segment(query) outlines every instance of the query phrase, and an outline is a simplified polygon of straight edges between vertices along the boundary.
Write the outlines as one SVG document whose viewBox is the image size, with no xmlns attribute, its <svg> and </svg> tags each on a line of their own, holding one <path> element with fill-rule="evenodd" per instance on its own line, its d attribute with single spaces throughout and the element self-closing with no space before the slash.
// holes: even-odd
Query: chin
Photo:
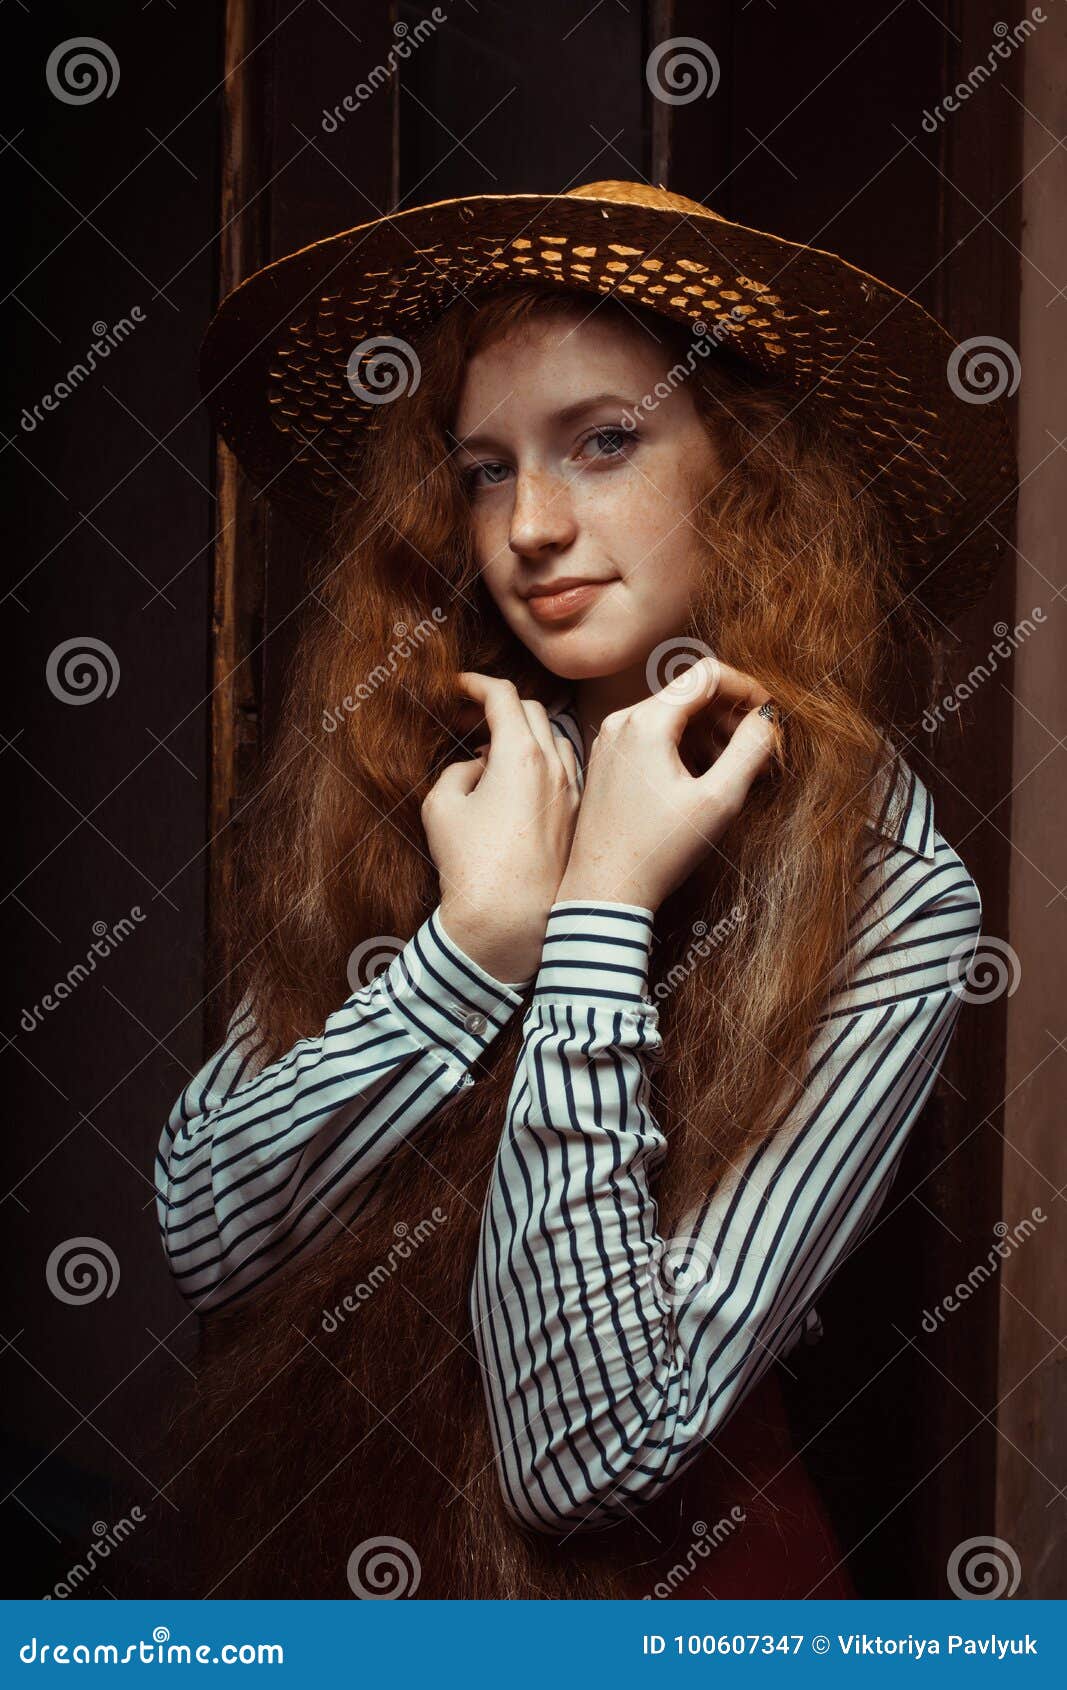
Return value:
<svg viewBox="0 0 1067 1690">
<path fill-rule="evenodd" d="M 538 650 L 534 653 L 546 669 L 561 679 L 576 681 L 606 678 L 630 669 L 643 659 L 629 650 L 613 650 L 590 646 L 583 650 L 577 640 L 571 645 L 561 639 L 553 646 Z"/>
</svg>

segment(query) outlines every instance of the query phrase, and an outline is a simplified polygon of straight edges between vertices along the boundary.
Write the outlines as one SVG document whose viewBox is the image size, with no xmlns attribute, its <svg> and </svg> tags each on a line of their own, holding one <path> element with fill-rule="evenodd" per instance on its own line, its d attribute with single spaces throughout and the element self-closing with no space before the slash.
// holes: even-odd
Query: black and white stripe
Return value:
<svg viewBox="0 0 1067 1690">
<path fill-rule="evenodd" d="M 479 1058 L 534 986 L 483 1219 L 470 1305 L 505 1497 L 513 1516 L 544 1532 L 603 1523 L 653 1495 L 688 1466 L 770 1365 L 819 1320 L 813 1306 L 821 1288 L 879 1214 L 955 1026 L 963 967 L 979 936 L 982 906 L 973 878 L 935 828 L 931 797 L 911 768 L 899 761 L 872 806 L 871 840 L 858 891 L 850 947 L 812 1045 L 805 1092 L 787 1120 L 690 1211 L 674 1240 L 659 1237 L 649 1179 L 668 1147 L 653 1113 L 655 1070 L 663 1058 L 656 1005 L 648 990 L 652 912 L 623 903 L 562 901 L 552 907 L 537 980 L 510 985 L 492 979 L 451 940 L 436 909 L 385 971 L 328 1017 L 324 1030 L 262 1068 L 250 1006 L 239 1007 L 224 1044 L 179 1096 L 162 1137 L 157 1164 L 158 1213 L 168 1259 L 183 1293 L 205 1313 L 260 1294 L 373 1205 L 388 1157 L 461 1087 L 474 1082 Z M 552 717 L 583 758 L 577 719 L 569 706 Z M 682 1290 L 672 1275 L 677 1266 L 690 1268 Z"/>
<path fill-rule="evenodd" d="M 301 1040 L 285 1056 L 256 1070 L 254 1058 L 259 1042 L 247 1002 L 232 1017 L 224 1047 L 209 1060 L 180 1095 L 163 1132 L 156 1163 L 157 1210 L 168 1260 L 181 1291 L 206 1313 L 263 1292 L 280 1272 L 318 1249 L 368 1208 L 388 1157 L 462 1087 L 474 1083 L 473 1067 L 522 1002 L 521 990 L 495 980 L 453 943 L 436 909 L 382 972 L 328 1017 L 322 1035 Z"/>
</svg>

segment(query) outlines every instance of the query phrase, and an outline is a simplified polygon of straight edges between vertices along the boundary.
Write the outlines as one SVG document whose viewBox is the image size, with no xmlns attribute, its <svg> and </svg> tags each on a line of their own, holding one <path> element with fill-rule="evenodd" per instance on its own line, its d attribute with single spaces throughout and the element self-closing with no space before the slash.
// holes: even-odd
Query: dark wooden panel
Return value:
<svg viewBox="0 0 1067 1690">
<path fill-rule="evenodd" d="M 278 0 L 231 0 L 227 8 L 227 78 L 222 116 L 223 189 L 219 297 L 263 264 L 295 248 L 388 211 L 396 204 L 395 81 L 375 82 L 371 97 L 360 85 L 387 57 L 395 14 L 388 0 L 364 0 L 338 8 L 293 8 Z M 228 979 L 236 960 L 219 923 L 240 833 L 242 808 L 258 770 L 265 738 L 279 715 L 290 659 L 314 573 L 314 560 L 300 531 L 253 493 L 224 446 L 219 448 L 215 581 L 212 837 L 211 854 L 212 954 L 209 979 L 220 987 L 210 1001 L 207 1036 L 212 1045 L 221 1035 L 228 1002 Z"/>
<path fill-rule="evenodd" d="M 1019 346 L 1020 203 L 1018 189 L 1022 175 L 1022 53 L 996 61 L 995 75 L 940 126 L 941 231 L 932 308 L 960 341 L 977 336 Z M 926 1277 L 929 1295 L 942 1295 L 988 1253 L 1001 1212 L 1007 997 L 1003 997 L 966 1010 L 945 1068 L 946 1106 L 941 1129 L 930 1137 L 929 1165 L 938 1170 L 923 1194 L 948 1230 Z M 924 1344 L 924 1367 L 937 1370 L 928 1437 L 934 1451 L 954 1451 L 927 1482 L 922 1525 L 932 1593 L 950 1594 L 943 1577 L 948 1555 L 963 1538 L 994 1533 L 998 1330 L 998 1292 L 992 1285 Z M 918 766 L 934 792 L 943 831 L 958 847 L 983 892 L 984 933 L 1008 940 L 1014 667 L 1008 664 L 993 684 L 979 688 Z M 958 624 L 947 662 L 950 680 L 959 679 L 987 656 L 996 640 L 995 625 L 1014 627 L 1016 582 L 1013 513 L 1005 509 L 994 521 L 1008 556 L 988 596 Z M 947 57 L 943 87 L 952 89 L 974 66 L 987 64 L 991 45 L 1005 32 L 999 8 L 989 0 L 947 6 Z"/>
<path fill-rule="evenodd" d="M 150 1179 L 159 1136 L 174 1100 L 201 1062 L 207 804 L 212 435 L 197 391 L 196 349 L 212 305 L 218 206 L 214 109 L 220 46 L 215 9 L 130 5 L 98 9 L 57 0 L 47 7 L 5 6 L 0 18 L 8 80 L 1 170 L 8 215 L 4 241 L 7 409 L 2 468 L 8 479 L 4 542 L 6 850 L 13 861 L 4 886 L 4 1131 L 5 1347 L 0 1374 L 4 1424 L 4 1525 L 15 1555 L 5 1594 L 41 1598 L 91 1544 L 94 1519 L 113 1520 L 105 1481 L 116 1478 L 148 1506 L 153 1486 L 132 1467 L 146 1425 L 177 1387 L 189 1326 L 161 1251 Z M 113 1293 L 76 1308 L 53 1295 L 47 1263 L 57 1245 L 90 1236 L 114 1253 Z M 51 93 L 45 69 L 56 47 L 88 32 L 103 39 L 116 69 L 80 90 L 111 86 L 94 99 L 70 104 Z M 106 690 L 87 687 L 88 670 L 51 685 L 48 662 L 63 642 L 94 640 Z M 19 418 L 62 386 L 65 390 L 30 429 Z"/>
<path fill-rule="evenodd" d="M 397 199 L 395 134 L 398 87 L 396 74 L 381 79 L 390 66 L 397 8 L 387 0 L 360 0 L 342 7 L 310 6 L 289 21 L 287 0 L 275 0 L 276 16 L 281 20 L 272 57 L 268 131 L 272 149 L 268 177 L 271 259 L 344 228 L 365 223 L 394 209 Z M 268 517 L 266 572 L 264 707 L 268 732 L 279 713 L 303 606 L 316 578 L 315 558 L 303 537 L 283 516 Z"/>
<path fill-rule="evenodd" d="M 642 70 L 643 24 L 641 6 L 575 6 L 571 0 L 543 0 L 521 8 L 505 0 L 482 0 L 477 10 L 453 9 L 446 24 L 413 53 L 400 72 L 400 203 L 416 204 L 464 194 L 562 191 L 585 181 L 648 176 Z M 414 18 L 421 8 L 403 8 L 403 16 Z"/>
</svg>

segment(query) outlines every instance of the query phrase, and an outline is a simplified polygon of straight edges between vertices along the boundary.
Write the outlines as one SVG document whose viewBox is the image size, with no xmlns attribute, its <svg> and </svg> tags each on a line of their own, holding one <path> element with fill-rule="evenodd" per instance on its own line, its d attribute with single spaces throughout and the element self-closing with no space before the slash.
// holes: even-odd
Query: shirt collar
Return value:
<svg viewBox="0 0 1067 1690">
<path fill-rule="evenodd" d="M 901 754 L 891 748 L 889 758 L 875 787 L 871 828 L 885 838 L 928 861 L 935 859 L 935 830 L 933 801 L 930 792 Z"/>
<path fill-rule="evenodd" d="M 890 747 L 887 760 L 873 787 L 869 828 L 887 840 L 930 862 L 935 858 L 935 831 L 933 801 L 929 791 L 901 754 Z M 580 789 L 584 784 L 583 771 L 584 762 L 582 736 L 572 693 L 556 708 L 549 711 L 550 719 L 574 747 L 578 764 Z"/>
</svg>

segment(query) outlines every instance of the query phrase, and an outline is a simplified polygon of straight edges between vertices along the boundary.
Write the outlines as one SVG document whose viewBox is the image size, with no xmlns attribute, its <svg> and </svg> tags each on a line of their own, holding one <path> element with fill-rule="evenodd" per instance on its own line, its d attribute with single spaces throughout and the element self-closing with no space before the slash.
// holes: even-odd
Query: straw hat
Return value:
<svg viewBox="0 0 1067 1690">
<path fill-rule="evenodd" d="M 265 266 L 226 296 L 204 338 L 199 372 L 212 421 L 260 489 L 304 524 L 319 524 L 357 479 L 359 444 L 381 421 L 383 404 L 412 389 L 419 379 L 418 344 L 423 331 L 461 294 L 474 301 L 504 282 L 533 278 L 651 308 L 703 335 L 823 408 L 863 466 L 908 560 L 910 583 L 924 609 L 946 622 L 983 594 L 1005 550 L 1016 477 L 1004 392 L 1018 384 L 1018 359 L 1007 344 L 985 336 L 959 346 L 918 303 L 835 255 L 745 227 L 660 187 L 606 180 L 557 195 L 480 195 L 441 201 L 340 231 Z"/>
</svg>

